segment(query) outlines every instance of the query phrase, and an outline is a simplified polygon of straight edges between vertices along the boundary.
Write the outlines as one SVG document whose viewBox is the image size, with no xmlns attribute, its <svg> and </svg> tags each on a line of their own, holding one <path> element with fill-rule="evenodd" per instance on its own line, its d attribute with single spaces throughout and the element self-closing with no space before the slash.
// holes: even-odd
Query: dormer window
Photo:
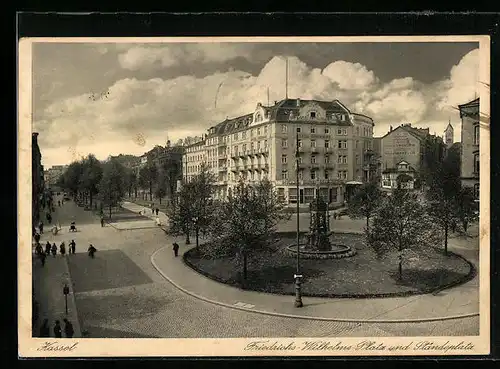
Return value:
<svg viewBox="0 0 500 369">
<path fill-rule="evenodd" d="M 316 119 L 316 112 L 312 111 L 314 112 L 310 112 L 310 118 L 312 119 Z"/>
</svg>

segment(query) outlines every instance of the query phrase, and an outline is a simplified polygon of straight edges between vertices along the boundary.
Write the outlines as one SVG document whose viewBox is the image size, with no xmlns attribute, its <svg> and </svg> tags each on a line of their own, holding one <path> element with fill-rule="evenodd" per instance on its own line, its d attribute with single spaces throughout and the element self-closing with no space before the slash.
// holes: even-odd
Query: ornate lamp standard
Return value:
<svg viewBox="0 0 500 369">
<path fill-rule="evenodd" d="M 296 274 L 294 275 L 295 281 L 295 288 L 296 292 L 295 297 L 295 307 L 301 307 L 303 306 L 301 294 L 301 280 L 302 276 L 300 273 L 300 234 L 299 211 L 299 174 L 299 140 L 298 131 L 297 129 L 296 138 L 296 200 L 296 211 L 297 227 L 296 231 L 297 251 L 297 255 Z"/>
</svg>

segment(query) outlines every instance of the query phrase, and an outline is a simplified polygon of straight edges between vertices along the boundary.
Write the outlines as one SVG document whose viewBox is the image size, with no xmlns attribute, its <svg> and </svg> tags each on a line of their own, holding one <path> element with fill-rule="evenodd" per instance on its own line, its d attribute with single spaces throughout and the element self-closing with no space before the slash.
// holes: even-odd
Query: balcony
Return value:
<svg viewBox="0 0 500 369">
<path fill-rule="evenodd" d="M 239 166 L 235 165 L 234 165 L 230 167 L 230 170 L 233 172 L 237 172 L 239 170 Z"/>
<path fill-rule="evenodd" d="M 324 153 L 327 154 L 331 154 L 335 153 L 335 149 L 332 147 L 324 147 L 323 150 Z"/>
<path fill-rule="evenodd" d="M 316 169 L 320 167 L 320 164 L 316 162 L 314 163 L 310 163 L 310 167 L 312 168 L 316 168 Z"/>
<path fill-rule="evenodd" d="M 227 171 L 227 166 L 219 166 L 218 169 L 218 171 L 222 171 L 223 172 Z"/>
<path fill-rule="evenodd" d="M 316 146 L 314 147 L 310 147 L 310 152 L 313 153 L 319 153 L 320 151 L 318 147 Z"/>
</svg>

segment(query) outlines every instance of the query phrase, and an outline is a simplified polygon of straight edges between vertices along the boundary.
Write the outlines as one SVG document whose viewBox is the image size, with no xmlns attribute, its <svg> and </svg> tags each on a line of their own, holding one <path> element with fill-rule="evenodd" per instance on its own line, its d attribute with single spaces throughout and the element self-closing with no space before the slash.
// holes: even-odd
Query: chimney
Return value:
<svg viewBox="0 0 500 369">
<path fill-rule="evenodd" d="M 300 99 L 299 97 L 296 101 L 296 106 L 299 107 L 300 107 Z"/>
<path fill-rule="evenodd" d="M 33 132 L 32 134 L 32 138 L 36 143 L 37 141 L 37 140 L 39 133 L 37 132 Z"/>
<path fill-rule="evenodd" d="M 166 146 L 168 149 L 171 145 L 171 141 L 169 140 L 167 140 Z"/>
<path fill-rule="evenodd" d="M 278 102 L 275 100 L 274 103 L 274 105 L 277 105 Z"/>
<path fill-rule="evenodd" d="M 390 127 L 390 131 L 388 132 L 392 132 L 393 128 L 392 124 Z"/>
</svg>

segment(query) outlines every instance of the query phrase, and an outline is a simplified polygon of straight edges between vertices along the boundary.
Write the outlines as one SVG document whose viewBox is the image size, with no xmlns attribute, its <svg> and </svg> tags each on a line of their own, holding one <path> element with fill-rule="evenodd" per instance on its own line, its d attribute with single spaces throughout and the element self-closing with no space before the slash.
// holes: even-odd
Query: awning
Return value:
<svg viewBox="0 0 500 369">
<path fill-rule="evenodd" d="M 349 181 L 345 183 L 347 184 L 345 185 L 362 185 L 363 183 L 364 182 L 354 181 Z"/>
</svg>

